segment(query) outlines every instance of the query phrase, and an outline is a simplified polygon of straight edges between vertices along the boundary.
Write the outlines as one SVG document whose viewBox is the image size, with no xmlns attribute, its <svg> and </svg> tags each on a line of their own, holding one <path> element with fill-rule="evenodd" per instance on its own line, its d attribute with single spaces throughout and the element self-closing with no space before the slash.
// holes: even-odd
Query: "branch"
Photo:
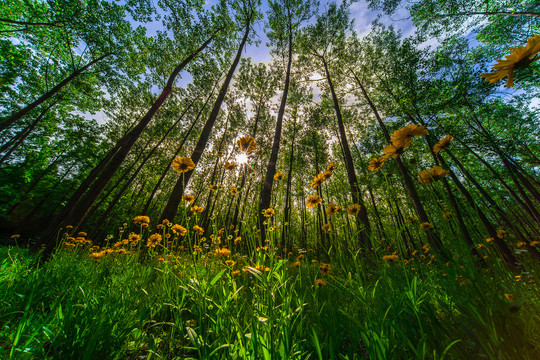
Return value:
<svg viewBox="0 0 540 360">
<path fill-rule="evenodd" d="M 57 27 L 60 22 L 47 23 L 39 22 L 33 22 L 19 21 L 8 19 L 0 18 L 0 22 L 1 22 L 18 25 L 33 26 L 48 26 Z"/>
</svg>

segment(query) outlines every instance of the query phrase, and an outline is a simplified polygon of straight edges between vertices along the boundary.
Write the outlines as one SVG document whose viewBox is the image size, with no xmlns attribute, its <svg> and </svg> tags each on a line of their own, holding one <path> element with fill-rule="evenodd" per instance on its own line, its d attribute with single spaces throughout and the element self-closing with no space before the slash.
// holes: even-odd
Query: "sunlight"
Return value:
<svg viewBox="0 0 540 360">
<path fill-rule="evenodd" d="M 239 164 L 247 164 L 248 160 L 248 158 L 246 154 L 245 153 L 241 153 L 236 156 L 236 162 Z"/>
</svg>

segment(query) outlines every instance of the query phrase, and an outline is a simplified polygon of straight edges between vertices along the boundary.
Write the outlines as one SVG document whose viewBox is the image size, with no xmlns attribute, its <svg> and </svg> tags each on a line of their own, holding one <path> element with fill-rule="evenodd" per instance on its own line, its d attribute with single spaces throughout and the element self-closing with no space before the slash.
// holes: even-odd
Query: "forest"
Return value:
<svg viewBox="0 0 540 360">
<path fill-rule="evenodd" d="M 536 0 L 61 0 L 0 0 L 0 359 L 316 359 L 320 360 L 447 359 L 531 360 L 540 359 L 540 4 Z"/>
</svg>

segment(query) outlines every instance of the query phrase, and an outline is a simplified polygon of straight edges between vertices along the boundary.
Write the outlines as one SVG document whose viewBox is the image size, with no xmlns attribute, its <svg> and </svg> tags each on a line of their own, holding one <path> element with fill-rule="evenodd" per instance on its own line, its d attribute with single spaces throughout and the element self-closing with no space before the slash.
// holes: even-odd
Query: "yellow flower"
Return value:
<svg viewBox="0 0 540 360">
<path fill-rule="evenodd" d="M 187 232 L 187 229 L 184 227 L 178 224 L 174 224 L 171 228 L 172 231 L 176 234 L 178 234 L 182 236 L 185 236 Z"/>
<path fill-rule="evenodd" d="M 146 224 L 147 225 L 149 224 L 150 220 L 151 219 L 147 216 L 138 216 L 133 219 L 133 223 L 140 223 L 142 225 Z"/>
<path fill-rule="evenodd" d="M 427 222 L 425 222 L 420 224 L 421 229 L 425 230 L 426 231 L 432 229 L 434 227 L 431 223 Z"/>
<path fill-rule="evenodd" d="M 214 252 L 214 256 L 219 257 L 229 257 L 231 253 L 229 249 L 225 248 L 221 248 L 223 249 L 216 249 Z"/>
<path fill-rule="evenodd" d="M 242 240 L 240 236 L 239 236 L 234 239 L 234 243 L 235 245 L 239 243 L 240 241 L 241 243 L 241 239 Z"/>
<path fill-rule="evenodd" d="M 433 183 L 434 180 L 438 180 L 441 179 L 451 172 L 449 170 L 445 170 L 441 167 L 437 165 L 433 167 L 434 168 L 424 170 L 419 173 L 418 181 L 422 184 L 429 184 Z"/>
<path fill-rule="evenodd" d="M 201 227 L 197 225 L 194 225 L 193 228 L 193 230 L 197 231 L 200 237 L 201 236 L 204 234 L 204 229 Z"/>
<path fill-rule="evenodd" d="M 332 171 L 337 167 L 337 163 L 333 162 L 330 162 L 327 166 L 327 171 Z"/>
<path fill-rule="evenodd" d="M 309 185 L 314 189 L 316 189 L 325 179 L 325 177 L 323 173 L 319 173 L 319 174 L 315 176 L 313 182 Z"/>
<path fill-rule="evenodd" d="M 280 171 L 278 172 L 274 175 L 274 180 L 280 181 L 281 180 L 284 178 L 284 174 Z"/>
<path fill-rule="evenodd" d="M 332 269 L 330 264 L 321 262 L 319 266 L 319 269 L 322 275 L 328 275 L 332 270 Z"/>
<path fill-rule="evenodd" d="M 179 173 L 184 173 L 194 169 L 195 168 L 195 164 L 190 157 L 178 157 L 173 160 L 173 161 L 172 165 L 173 169 Z"/>
<path fill-rule="evenodd" d="M 229 266 L 231 267 L 235 265 L 235 261 L 231 260 L 226 260 L 225 263 Z"/>
<path fill-rule="evenodd" d="M 443 214 L 443 218 L 448 221 L 451 220 L 452 217 L 455 216 L 453 212 L 449 211 L 448 211 Z"/>
<path fill-rule="evenodd" d="M 484 240 L 488 243 L 492 242 L 493 240 L 493 238 L 487 238 Z"/>
<path fill-rule="evenodd" d="M 331 217 L 337 214 L 342 208 L 342 207 L 334 203 L 329 203 L 327 208 L 326 212 L 329 217 Z"/>
<path fill-rule="evenodd" d="M 537 55 L 540 51 L 540 36 L 538 34 L 528 39 L 526 46 L 515 48 L 510 48 L 514 51 L 509 55 L 507 55 L 505 60 L 497 60 L 497 64 L 492 67 L 495 71 L 490 73 L 485 73 L 480 75 L 493 84 L 508 76 L 506 87 L 509 88 L 513 86 L 514 69 L 515 70 L 522 68 L 528 65 L 532 62 L 538 59 Z"/>
<path fill-rule="evenodd" d="M 101 251 L 103 252 L 95 252 L 90 254 L 89 256 L 90 258 L 99 259 L 103 258 L 105 256 L 105 252 Z"/>
<path fill-rule="evenodd" d="M 524 242 L 519 242 L 516 244 L 517 248 L 521 248 L 527 244 Z"/>
<path fill-rule="evenodd" d="M 193 202 L 195 199 L 192 195 L 186 194 L 184 196 L 183 194 L 182 200 L 189 203 Z"/>
<path fill-rule="evenodd" d="M 321 228 L 322 230 L 326 232 L 330 231 L 331 233 L 331 224 L 329 223 L 325 223 L 327 224 L 323 224 Z"/>
<path fill-rule="evenodd" d="M 515 298 L 512 294 L 511 294 L 504 294 L 506 299 L 511 301 L 516 299 Z"/>
<path fill-rule="evenodd" d="M 249 136 L 244 136 L 246 137 L 242 137 L 238 140 L 237 141 L 237 145 L 239 146 L 240 150 L 246 153 L 249 153 L 256 149 L 257 145 L 253 137 Z"/>
<path fill-rule="evenodd" d="M 297 262 L 293 262 L 292 266 L 295 267 L 299 267 L 301 266 L 301 262 L 299 261 L 295 261 Z"/>
<path fill-rule="evenodd" d="M 332 175 L 333 174 L 331 170 L 327 170 L 322 174 L 323 180 L 325 180 L 329 179 Z"/>
<path fill-rule="evenodd" d="M 240 274 L 240 270 L 236 270 L 231 273 L 232 276 L 236 276 L 236 275 Z"/>
<path fill-rule="evenodd" d="M 540 244 L 540 241 L 533 241 L 528 245 L 533 246 L 535 246 L 539 244 Z"/>
<path fill-rule="evenodd" d="M 18 234 L 15 234 L 11 236 L 11 239 L 15 239 L 14 240 L 20 237 L 22 235 Z"/>
<path fill-rule="evenodd" d="M 235 169 L 238 165 L 238 164 L 233 161 L 234 162 L 227 162 L 229 161 L 225 162 L 224 166 L 226 170 L 230 170 L 231 171 Z"/>
<path fill-rule="evenodd" d="M 86 237 L 87 235 L 87 233 L 85 232 L 79 232 L 78 235 L 80 237 Z"/>
<path fill-rule="evenodd" d="M 498 229 L 497 232 L 497 237 L 502 239 L 506 234 L 506 231 L 502 229 Z"/>
<path fill-rule="evenodd" d="M 392 143 L 393 144 L 389 144 L 383 148 L 382 152 L 386 155 L 383 155 L 388 158 L 390 157 L 397 158 L 403 151 L 408 145 L 404 146 L 403 145 L 405 144 L 398 144 L 397 146 Z"/>
<path fill-rule="evenodd" d="M 393 132 L 392 137 L 392 143 L 397 142 L 409 143 L 408 147 L 412 141 L 412 137 L 417 137 L 427 135 L 428 133 L 427 129 L 422 125 L 418 125 L 410 124 Z"/>
<path fill-rule="evenodd" d="M 350 215 L 357 215 L 360 211 L 362 207 L 358 204 L 353 204 L 348 207 L 347 212 Z"/>
<path fill-rule="evenodd" d="M 436 155 L 437 154 L 443 149 L 447 147 L 450 143 L 454 136 L 452 135 L 447 135 L 441 139 L 438 143 L 433 146 L 433 151 Z"/>
<path fill-rule="evenodd" d="M 211 184 L 209 188 L 210 191 L 214 191 L 217 190 L 217 185 Z"/>
<path fill-rule="evenodd" d="M 150 236 L 147 241 L 147 247 L 152 248 L 153 248 L 162 241 L 162 238 L 160 234 L 155 233 Z"/>
<path fill-rule="evenodd" d="M 265 218 L 266 217 L 268 218 L 271 217 L 275 214 L 275 210 L 271 208 L 269 208 L 265 210 L 263 214 Z"/>
<path fill-rule="evenodd" d="M 321 287 L 327 286 L 327 282 L 325 280 L 321 279 L 316 279 L 315 281 L 315 285 Z"/>
<path fill-rule="evenodd" d="M 190 211 L 194 213 L 200 213 L 205 209 L 196 205 L 191 207 Z"/>
<path fill-rule="evenodd" d="M 234 187 L 229 190 L 231 195 L 236 195 L 237 193 L 237 189 L 238 188 Z"/>
<path fill-rule="evenodd" d="M 391 255 L 386 255 L 382 257 L 382 260 L 385 261 L 398 261 L 399 258 L 398 255 L 393 254 Z"/>
<path fill-rule="evenodd" d="M 372 159 L 369 164 L 368 169 L 368 170 L 372 171 L 376 171 L 383 167 L 384 163 L 387 158 L 383 157 L 377 158 Z"/>
<path fill-rule="evenodd" d="M 306 206 L 309 207 L 315 207 L 323 200 L 317 195 L 312 195 L 308 197 L 306 201 Z"/>
</svg>

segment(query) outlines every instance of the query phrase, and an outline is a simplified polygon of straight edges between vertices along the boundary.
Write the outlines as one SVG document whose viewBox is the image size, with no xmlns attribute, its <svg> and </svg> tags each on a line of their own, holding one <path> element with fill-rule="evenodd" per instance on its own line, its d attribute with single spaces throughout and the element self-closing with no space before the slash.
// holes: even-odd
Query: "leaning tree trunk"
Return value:
<svg viewBox="0 0 540 360">
<path fill-rule="evenodd" d="M 288 248 L 290 244 L 287 244 L 286 237 L 288 230 L 290 226 L 290 219 L 291 197 L 290 195 L 292 183 L 292 177 L 294 158 L 294 150 L 296 134 L 296 115 L 293 123 L 293 134 L 291 144 L 289 166 L 287 177 L 286 191 L 285 196 L 284 221 L 282 230 L 281 241 L 281 249 Z"/>
<path fill-rule="evenodd" d="M 48 230 L 41 236 L 41 242 L 47 244 L 42 254 L 42 259 L 45 260 L 52 254 L 56 244 L 58 230 L 67 225 L 72 225 L 75 230 L 84 219 L 89 210 L 121 165 L 128 153 L 140 136 L 153 117 L 171 93 L 174 82 L 177 76 L 183 69 L 188 64 L 202 51 L 209 45 L 220 29 L 215 32 L 210 38 L 191 54 L 174 69 L 160 95 L 146 114 L 134 128 L 125 136 L 118 149 L 92 186 L 71 209 L 66 210 L 68 216 L 58 217 L 50 225 Z"/>
<path fill-rule="evenodd" d="M 230 83 L 236 68 L 240 60 L 243 49 L 247 41 L 251 27 L 250 20 L 248 20 L 243 38 L 237 51 L 236 56 L 231 66 L 223 83 L 210 115 L 206 122 L 204 127 L 201 132 L 199 139 L 192 154 L 191 159 L 196 166 L 205 150 L 208 142 L 211 131 L 216 120 Z M 168 201 L 161 215 L 161 220 L 166 219 L 173 220 L 177 213 L 179 204 L 182 196 L 192 174 L 195 169 L 181 175 L 177 181 Z"/>
<path fill-rule="evenodd" d="M 405 166 L 399 157 L 395 158 L 398 168 L 402 177 L 407 191 L 413 203 L 413 205 L 419 218 L 423 222 L 429 222 L 429 219 L 416 190 L 414 183 Z M 443 244 L 437 232 L 433 229 L 427 229 L 426 233 L 429 244 L 442 256 L 447 259 L 451 258 L 450 254 Z M 391 140 L 389 133 L 378 112 L 368 95 L 360 80 L 353 71 L 352 73 L 360 87 L 366 100 L 373 111 L 387 141 L 390 144 Z"/>
<path fill-rule="evenodd" d="M 26 127 L 17 134 L 14 138 L 9 141 L 0 149 L 0 154 L 5 152 L 4 156 L 0 160 L 0 167 L 10 156 L 26 139 L 40 122 L 47 112 L 55 105 L 61 100 L 57 99 L 44 109 L 42 111 L 31 124 Z"/>
<path fill-rule="evenodd" d="M 60 90 L 74 79 L 78 77 L 85 71 L 93 65 L 113 54 L 109 53 L 93 60 L 81 68 L 75 71 L 62 81 L 50 90 L 33 102 L 9 117 L 0 123 L 0 131 L 4 130 L 10 126 L 15 122 L 20 119 L 27 114 L 32 110 L 46 101 L 56 94 Z"/>
<path fill-rule="evenodd" d="M 284 87 L 279 110 L 278 111 L 271 154 L 267 166 L 266 173 L 260 196 L 258 220 L 261 237 L 261 243 L 264 243 L 266 239 L 266 230 L 264 224 L 265 220 L 264 213 L 265 210 L 270 207 L 273 181 L 275 173 L 277 160 L 279 151 L 283 120 L 288 94 L 289 90 L 292 59 L 292 49 L 293 43 L 292 34 L 292 30 L 289 26 L 288 47 L 288 59 Z"/>
<path fill-rule="evenodd" d="M 353 203 L 361 205 L 361 209 L 357 217 L 360 221 L 363 228 L 359 234 L 359 240 L 366 251 L 372 248 L 370 239 L 371 229 L 365 204 L 361 195 L 356 175 L 352 156 L 348 142 L 341 111 L 339 103 L 330 74 L 326 60 L 322 57 L 321 59 L 323 63 L 326 77 L 331 93 L 337 121 L 338 125 L 340 140 L 342 146 L 349 185 L 351 189 Z"/>
</svg>

